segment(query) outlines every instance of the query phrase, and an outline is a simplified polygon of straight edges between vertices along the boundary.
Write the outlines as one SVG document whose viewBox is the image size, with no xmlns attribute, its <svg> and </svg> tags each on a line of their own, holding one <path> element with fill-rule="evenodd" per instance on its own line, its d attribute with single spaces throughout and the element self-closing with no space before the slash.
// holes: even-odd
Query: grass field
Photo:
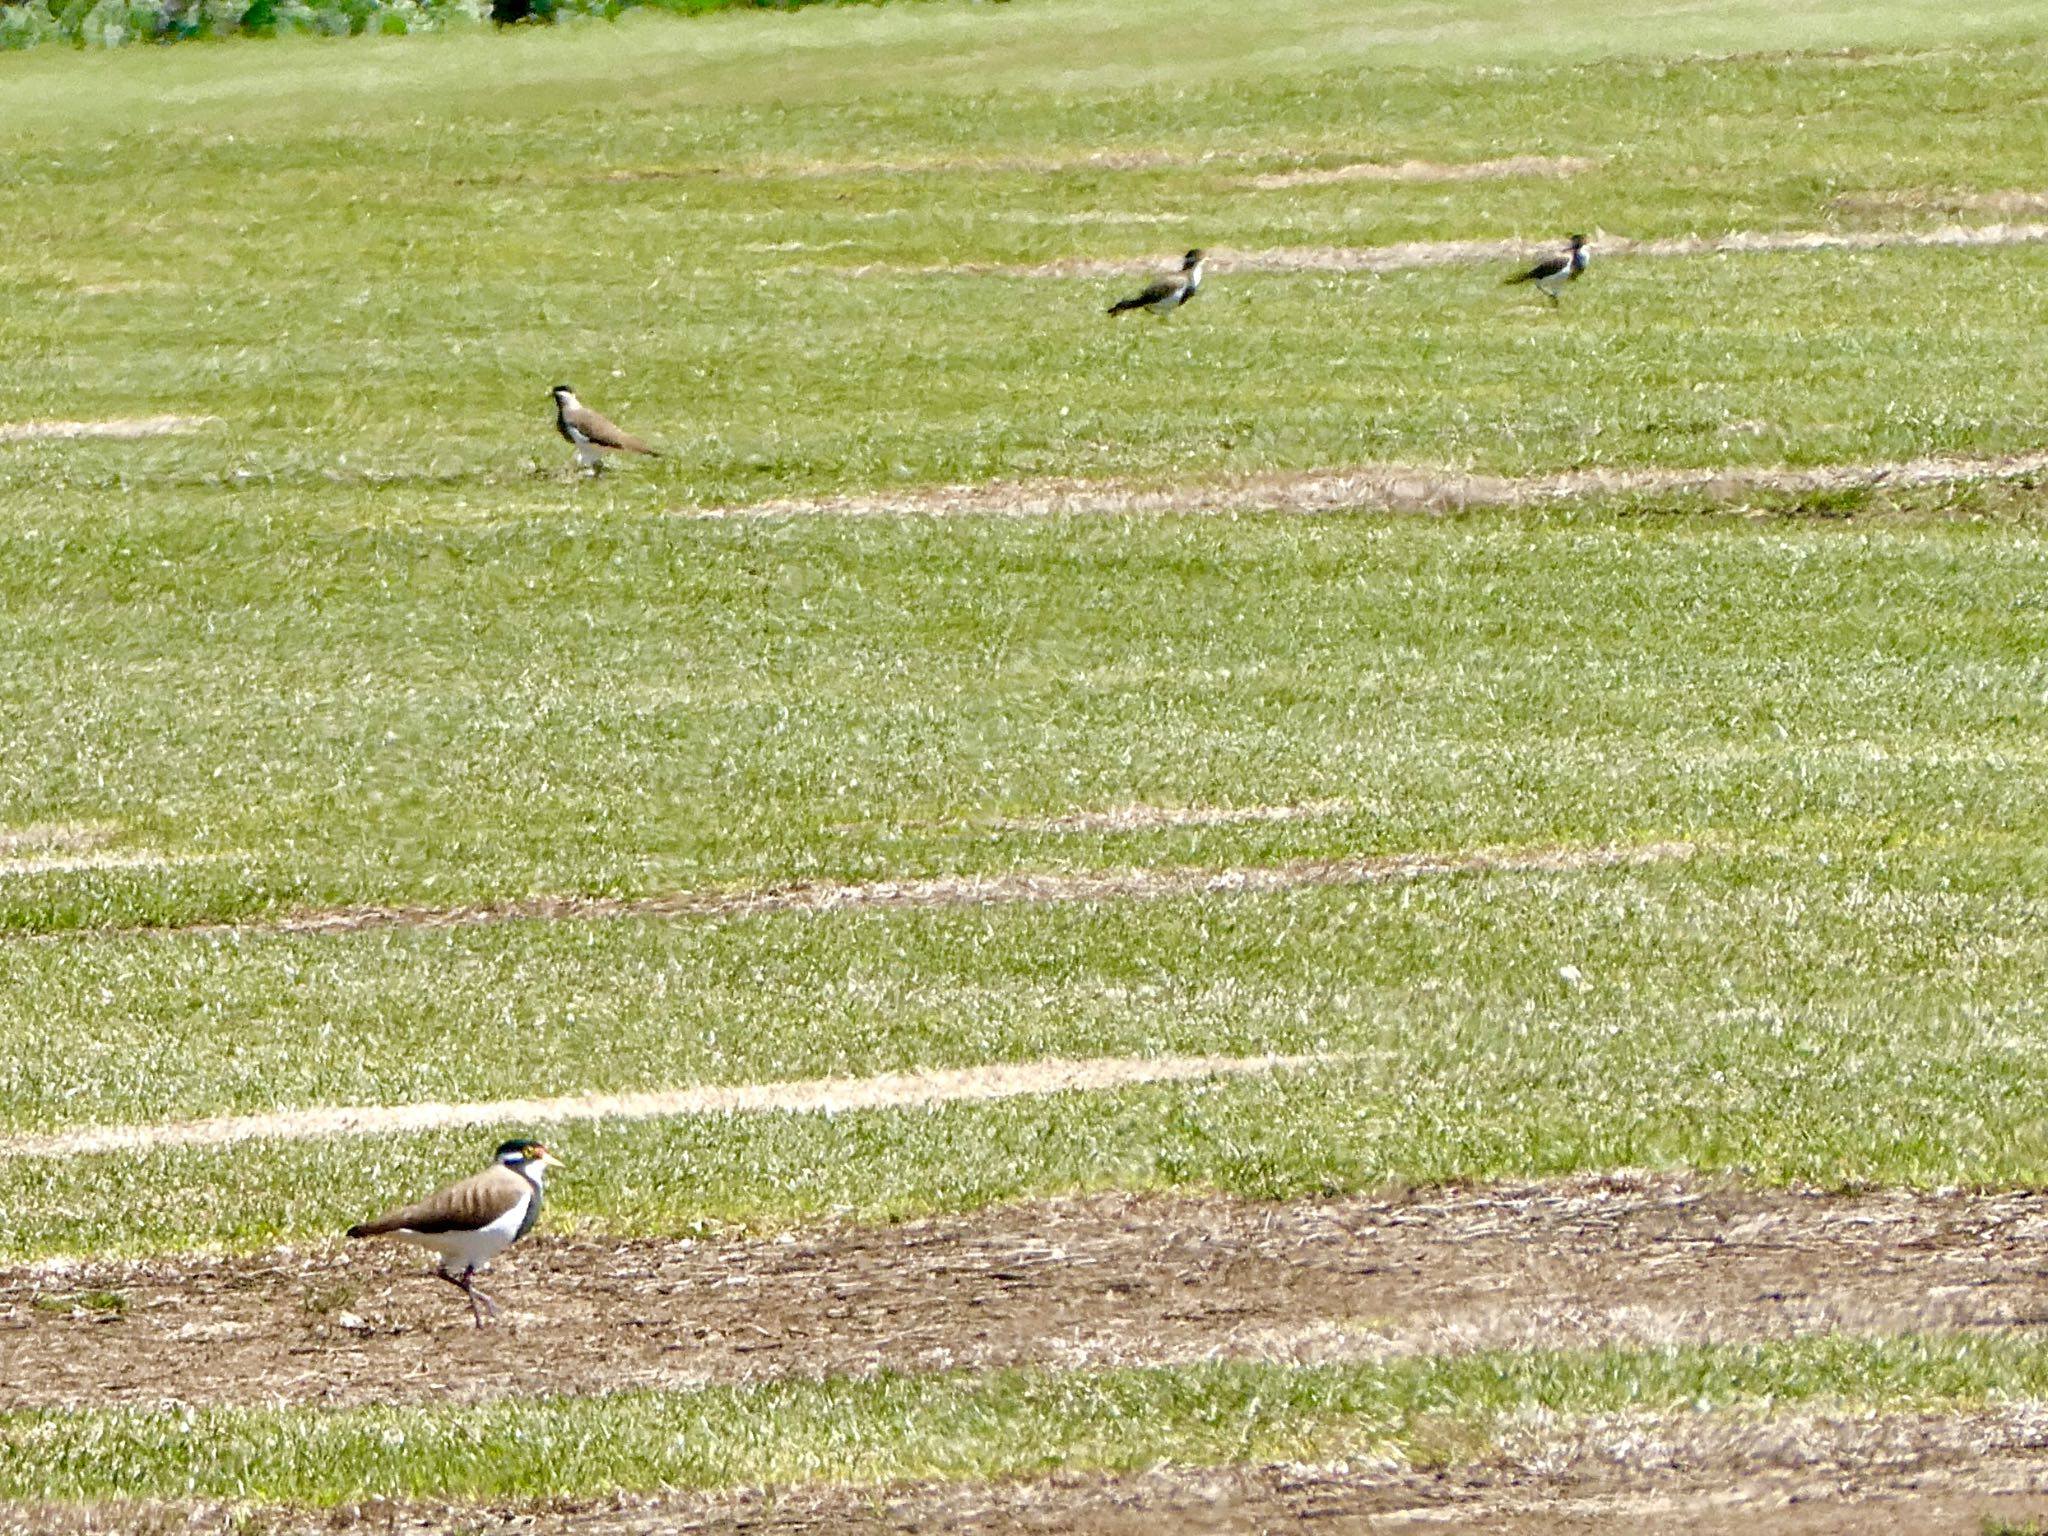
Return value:
<svg viewBox="0 0 2048 1536">
<path fill-rule="evenodd" d="M 13 153 L 0 192 L 0 895 L 0 1331 L 80 1362 L 73 1386 L 0 1381 L 1 1520 L 67 1529 L 89 1499 L 144 1499 L 124 1517 L 290 1529 L 377 1494 L 456 1530 L 479 1501 L 605 1532 L 614 1495 L 735 1521 L 734 1489 L 773 1486 L 791 1530 L 836 1485 L 924 1530 L 1021 1478 L 1087 1531 L 1171 1494 L 1143 1478 L 1315 1462 L 1351 1527 L 1464 1487 L 1490 1530 L 1542 1529 L 1561 1500 L 1632 1531 L 1684 1461 L 1763 1487 L 1824 1425 L 1870 1531 L 2038 1519 L 2039 1303 L 1871 1317 L 1828 1288 L 1782 1333 L 1660 1291 L 1657 1241 L 1626 1225 L 1582 1250 L 1641 1255 L 1636 1290 L 1595 1306 L 1547 1270 L 1563 1342 L 1478 1301 L 1421 1346 L 1378 1346 L 1369 1291 L 1332 1357 L 1231 1329 L 1094 1364 L 1068 1347 L 1120 1327 L 1114 1279 L 982 1370 L 946 1353 L 804 1367 L 796 1337 L 862 1303 L 834 1292 L 765 1320 L 763 1356 L 715 1367 L 686 1328 L 550 1309 L 549 1279 L 712 1252 L 765 1286 L 777 1248 L 837 1255 L 928 1219 L 993 1223 L 962 1272 L 997 1292 L 1068 1198 L 1271 1202 L 1277 1219 L 1351 1196 L 1389 1203 L 1344 1239 L 1364 1274 L 1411 1190 L 1567 1188 L 1634 1169 L 1749 1192 L 1812 1237 L 1868 1199 L 2018 1198 L 2048 1171 L 2040 977 L 2048 958 L 2048 550 L 2038 518 L 2048 422 L 2048 27 L 2032 5 L 1602 4 L 1120 2 L 930 3 L 478 35 L 0 56 Z M 519 1398 L 472 1371 L 463 1315 L 398 1261 L 337 1247 L 351 1220 L 475 1165 L 502 1131 L 468 1104 L 1199 1053 L 1316 1058 L 1283 1071 L 818 1113 L 596 1114 L 539 1127 L 567 1158 L 542 1225 L 495 1282 L 536 1365 Z M 456 1401 L 295 1402 L 284 1383 L 392 1366 L 423 1334 L 444 1337 Z M 552 432 L 548 386 L 564 381 L 665 451 L 591 481 Z M 1101 310 L 1193 243 L 1218 253 L 1201 300 L 1163 321 Z M 1594 265 L 1555 309 L 1501 277 L 1580 228 Z M 1399 478 L 1437 511 L 1295 511 L 1347 474 Z M 1620 1426 L 1694 1448 L 1618 1483 L 1575 1450 Z M 183 1340 L 187 1402 L 116 1390 L 121 1356 Z M 624 1384 L 571 1357 L 582 1336 L 668 1352 Z M 294 1114 L 411 1107 L 404 1127 L 315 1135 Z M 190 1301 L 225 1272 L 276 1301 L 223 1322 Z M 247 1137 L 153 1144 L 151 1126 L 265 1114 Z M 1281 1528 L 1301 1513 L 1265 1484 L 1213 1528 Z M 233 1338 L 265 1355 L 234 1394 L 195 1394 Z M 1891 1259 L 1942 1297 L 1946 1263 L 1905 1245 Z M 81 1155 L 47 1141 L 113 1127 L 132 1144 Z M 1720 1439 L 1717 1404 L 1778 1446 Z M 1939 1462 L 1952 1505 L 1901 1490 Z"/>
</svg>

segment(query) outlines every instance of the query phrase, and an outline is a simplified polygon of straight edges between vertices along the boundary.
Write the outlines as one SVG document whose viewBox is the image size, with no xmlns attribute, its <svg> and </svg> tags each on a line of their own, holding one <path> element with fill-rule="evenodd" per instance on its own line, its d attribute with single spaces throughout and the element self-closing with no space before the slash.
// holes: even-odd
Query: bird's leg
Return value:
<svg viewBox="0 0 2048 1536">
<path fill-rule="evenodd" d="M 479 1297 L 483 1294 L 475 1290 L 473 1283 L 474 1267 L 465 1269 L 459 1276 L 438 1268 L 433 1272 L 436 1278 L 447 1282 L 462 1290 L 469 1301 L 474 1324 L 481 1329 L 483 1325 L 483 1315 L 479 1307 Z"/>
<path fill-rule="evenodd" d="M 1546 295 L 1554 307 L 1561 307 L 1561 300 L 1558 294 L 1550 291 Z"/>
<path fill-rule="evenodd" d="M 489 1297 L 475 1288 L 473 1282 L 474 1266 L 465 1269 L 457 1283 L 470 1300 L 474 1325 L 480 1329 L 484 1326 L 487 1307 L 490 1317 L 496 1317 L 496 1307 Z"/>
</svg>

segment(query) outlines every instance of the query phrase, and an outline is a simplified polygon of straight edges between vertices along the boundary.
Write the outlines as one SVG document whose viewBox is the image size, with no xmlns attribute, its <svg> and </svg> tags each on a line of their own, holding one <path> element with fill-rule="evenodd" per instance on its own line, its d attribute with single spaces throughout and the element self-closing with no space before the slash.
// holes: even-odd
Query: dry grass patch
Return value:
<svg viewBox="0 0 2048 1536">
<path fill-rule="evenodd" d="M 17 442 L 95 438 L 131 439 L 193 432 L 220 420 L 216 416 L 165 415 L 82 420 L 45 419 L 0 424 L 0 442 Z"/>
<path fill-rule="evenodd" d="M 71 1157 L 169 1147 L 214 1146 L 255 1139 L 307 1140 L 341 1136 L 383 1135 L 502 1123 L 555 1124 L 604 1119 L 640 1119 L 770 1112 L 835 1114 L 849 1111 L 995 1101 L 1008 1098 L 1272 1072 L 1346 1061 L 1339 1053 L 1292 1056 L 1179 1056 L 1044 1060 L 958 1069 L 887 1073 L 867 1078 L 827 1078 L 776 1083 L 703 1086 L 673 1090 L 498 1101 L 325 1107 L 159 1124 L 103 1127 L 73 1132 L 0 1136 L 0 1157 Z"/>
<path fill-rule="evenodd" d="M 1441 466 L 1373 465 L 1327 470 L 1268 473 L 1181 484 L 1142 484 L 1116 479 L 1048 478 L 828 497 L 778 499 L 737 506 L 675 509 L 684 517 L 850 516 L 1119 516 L 1282 512 L 1312 515 L 1364 510 L 1439 512 L 1478 507 L 1518 507 L 1641 494 L 1688 494 L 1733 504 L 1760 493 L 1808 494 L 1864 488 L 1928 486 L 2031 477 L 2048 471 L 2048 452 L 1982 458 L 1934 456 L 1902 461 L 1808 467 L 1733 465 L 1704 468 L 1596 468 L 1514 477 L 1479 474 Z M 1730 423 L 1730 434 L 1756 429 L 1756 423 Z"/>
<path fill-rule="evenodd" d="M 1282 805 L 1260 805 L 1233 807 L 1132 804 L 1103 810 L 1082 810 L 1051 817 L 998 818 L 986 824 L 991 830 L 1061 833 L 1117 833 L 1168 828 L 1237 825 L 1322 819 L 1345 814 L 1357 808 L 1354 800 L 1337 798 Z"/>
<path fill-rule="evenodd" d="M 0 829 L 0 877 L 96 870 L 144 869 L 200 862 L 228 857 L 219 853 L 170 853 L 147 849 L 118 849 L 110 846 L 121 834 L 120 825 L 111 823 L 52 823 Z"/>
<path fill-rule="evenodd" d="M 1677 258 L 1722 254 L 1858 251 L 1898 247 L 1980 247 L 2048 242 L 2048 222 L 1953 224 L 1922 230 L 1865 230 L 1747 231 L 1638 240 L 1595 232 L 1590 247 L 1596 258 L 1638 257 Z M 1295 246 L 1252 250 L 1210 249 L 1209 271 L 1216 276 L 1242 272 L 1388 272 L 1454 265 L 1514 263 L 1557 248 L 1558 242 L 1493 239 L 1401 242 L 1382 246 Z M 1068 258 L 1037 264 L 970 263 L 903 268 L 875 264 L 846 270 L 846 274 L 982 275 L 1066 279 L 1103 279 L 1122 276 L 1150 265 L 1171 265 L 1178 253 L 1159 253 L 1150 258 Z"/>
<path fill-rule="evenodd" d="M 1524 155 L 1470 162 L 1439 162 L 1410 159 L 1398 162 L 1367 161 L 1332 167 L 1260 174 L 1249 178 L 1244 185 L 1263 190 L 1363 181 L 1374 182 L 1445 183 L 1514 178 L 1567 178 L 1595 168 L 1599 162 L 1582 157 Z"/>
<path fill-rule="evenodd" d="M 0 861 L 56 854 L 76 854 L 103 848 L 119 836 L 122 829 L 117 823 L 49 823 L 0 828 Z"/>
</svg>

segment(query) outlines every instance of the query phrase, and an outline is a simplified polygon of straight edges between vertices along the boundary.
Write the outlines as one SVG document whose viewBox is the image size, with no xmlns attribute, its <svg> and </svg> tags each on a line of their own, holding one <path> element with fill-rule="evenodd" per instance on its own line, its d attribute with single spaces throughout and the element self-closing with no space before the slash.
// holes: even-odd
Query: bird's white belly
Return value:
<svg viewBox="0 0 2048 1536">
<path fill-rule="evenodd" d="M 482 1269 L 517 1238 L 528 1202 L 520 1201 L 485 1227 L 471 1231 L 426 1233 L 399 1228 L 395 1235 L 439 1253 L 442 1257 L 441 1268 L 452 1273 L 471 1268 Z"/>
</svg>

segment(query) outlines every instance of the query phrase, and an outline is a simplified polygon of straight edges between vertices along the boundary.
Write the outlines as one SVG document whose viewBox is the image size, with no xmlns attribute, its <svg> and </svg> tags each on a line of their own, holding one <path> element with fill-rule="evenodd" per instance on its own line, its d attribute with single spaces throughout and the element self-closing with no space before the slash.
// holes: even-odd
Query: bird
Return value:
<svg viewBox="0 0 2048 1536">
<path fill-rule="evenodd" d="M 1200 249 L 1192 249 L 1185 254 L 1181 271 L 1153 282 L 1136 295 L 1116 302 L 1106 312 L 1112 316 L 1130 310 L 1142 308 L 1163 315 L 1184 304 L 1196 296 L 1201 284 L 1206 253 Z"/>
<path fill-rule="evenodd" d="M 557 385 L 551 392 L 557 407 L 557 429 L 561 436 L 576 447 L 579 465 L 595 473 L 600 469 L 604 453 L 623 451 L 659 457 L 657 451 L 638 438 L 624 431 L 603 415 L 584 406 L 571 386 Z"/>
<path fill-rule="evenodd" d="M 468 1298 L 476 1327 L 499 1314 L 495 1301 L 474 1287 L 474 1275 L 532 1228 L 541 1209 L 543 1171 L 561 1161 L 537 1142 L 516 1138 L 499 1145 L 490 1168 L 445 1187 L 418 1203 L 397 1207 L 376 1218 L 349 1228 L 346 1235 L 352 1239 L 391 1234 L 440 1253 L 436 1276 L 459 1287 Z"/>
<path fill-rule="evenodd" d="M 1584 272 L 1587 266 L 1586 237 L 1580 233 L 1569 236 L 1569 251 L 1545 257 L 1527 270 L 1513 275 L 1504 281 L 1509 285 L 1525 282 L 1533 283 L 1556 306 L 1559 302 L 1559 294 L 1566 284 Z"/>
</svg>

